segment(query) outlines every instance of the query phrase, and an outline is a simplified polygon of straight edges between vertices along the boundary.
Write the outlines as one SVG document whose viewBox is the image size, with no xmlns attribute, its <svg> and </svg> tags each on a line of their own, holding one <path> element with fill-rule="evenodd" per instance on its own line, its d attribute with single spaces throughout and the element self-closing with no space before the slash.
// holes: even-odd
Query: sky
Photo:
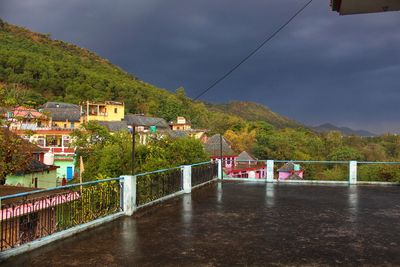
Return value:
<svg viewBox="0 0 400 267">
<path fill-rule="evenodd" d="M 160 87 L 173 91 L 180 87 L 184 87 L 188 96 L 195 97 L 238 62 L 296 12 L 308 0 L 217 0 L 112 0 L 0 0 L 0 17 L 8 22 L 29 28 L 34 31 L 51 34 L 52 38 L 67 41 L 91 50 L 139 78 Z M 312 4 L 275 38 L 224 81 L 203 96 L 201 100 L 218 103 L 236 100 L 257 102 L 267 106 L 276 112 L 308 125 L 317 125 L 328 122 L 341 126 L 370 130 L 375 133 L 400 132 L 400 30 L 400 13 L 396 12 L 343 16 L 331 11 L 328 0 L 315 0 Z"/>
</svg>

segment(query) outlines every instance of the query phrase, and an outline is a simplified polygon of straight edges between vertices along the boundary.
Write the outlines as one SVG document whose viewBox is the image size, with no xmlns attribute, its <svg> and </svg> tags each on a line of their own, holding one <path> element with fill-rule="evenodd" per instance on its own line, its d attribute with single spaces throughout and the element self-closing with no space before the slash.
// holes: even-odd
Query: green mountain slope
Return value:
<svg viewBox="0 0 400 267">
<path fill-rule="evenodd" d="M 51 39 L 48 35 L 32 32 L 24 28 L 12 25 L 0 20 L 0 86 L 6 87 L 8 94 L 21 104 L 38 105 L 50 100 L 77 103 L 86 100 L 94 100 L 98 101 L 107 100 L 124 101 L 128 112 L 159 116 L 169 121 L 174 119 L 179 115 L 185 116 L 192 122 L 194 126 L 207 128 L 214 132 L 220 132 L 245 121 L 262 120 L 279 127 L 298 127 L 299 124 L 279 115 L 260 105 L 253 103 L 234 102 L 226 105 L 207 105 L 198 101 L 193 101 L 186 97 L 183 89 L 179 89 L 174 93 L 153 86 L 138 79 L 90 51 L 62 41 Z"/>
<path fill-rule="evenodd" d="M 216 111 L 228 113 L 239 117 L 249 121 L 265 121 L 278 128 L 284 128 L 286 127 L 291 128 L 304 127 L 300 123 L 278 114 L 272 111 L 268 108 L 260 104 L 252 102 L 246 102 L 235 101 L 225 104 L 207 104 L 210 109 Z"/>
</svg>

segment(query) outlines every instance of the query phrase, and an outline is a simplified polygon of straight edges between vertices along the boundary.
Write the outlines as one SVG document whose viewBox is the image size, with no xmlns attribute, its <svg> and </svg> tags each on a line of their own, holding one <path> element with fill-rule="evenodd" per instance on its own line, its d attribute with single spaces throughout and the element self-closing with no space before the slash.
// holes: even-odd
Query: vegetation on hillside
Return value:
<svg viewBox="0 0 400 267">
<path fill-rule="evenodd" d="M 34 106 L 40 105 L 49 100 L 76 103 L 86 100 L 109 100 L 124 101 L 128 112 L 133 113 L 141 113 L 161 117 L 169 121 L 175 119 L 177 115 L 187 117 L 195 127 L 210 128 L 214 132 L 227 129 L 237 123 L 244 122 L 241 118 L 226 113 L 209 111 L 203 103 L 193 101 L 186 97 L 183 88 L 178 89 L 175 94 L 163 89 L 159 89 L 136 78 L 89 51 L 62 41 L 52 40 L 48 35 L 35 33 L 25 29 L 2 22 L 0 26 L 0 81 L 7 90 L 7 94 L 19 104 Z"/>
<path fill-rule="evenodd" d="M 223 112 L 235 115 L 247 121 L 265 121 L 278 128 L 295 128 L 304 127 L 300 123 L 278 114 L 272 111 L 268 108 L 260 104 L 249 102 L 232 101 L 226 104 L 206 104 L 211 110 L 219 112 Z"/>
</svg>

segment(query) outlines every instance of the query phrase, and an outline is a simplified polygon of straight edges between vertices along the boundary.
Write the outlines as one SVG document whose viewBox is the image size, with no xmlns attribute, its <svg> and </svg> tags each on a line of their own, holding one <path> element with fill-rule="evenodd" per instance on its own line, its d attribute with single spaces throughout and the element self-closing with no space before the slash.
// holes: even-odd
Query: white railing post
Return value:
<svg viewBox="0 0 400 267">
<path fill-rule="evenodd" d="M 126 216 L 132 216 L 136 209 L 136 202 L 137 182 L 137 177 L 135 176 L 122 176 L 123 180 L 123 208 Z"/>
<path fill-rule="evenodd" d="M 350 185 L 354 185 L 357 184 L 357 161 L 350 161 L 349 164 L 349 183 Z"/>
<path fill-rule="evenodd" d="M 217 159 L 218 167 L 218 179 L 222 179 L 223 177 L 222 163 L 222 159 Z"/>
<path fill-rule="evenodd" d="M 274 180 L 274 160 L 267 160 L 267 182 L 273 182 Z"/>
<path fill-rule="evenodd" d="M 192 166 L 190 165 L 184 165 L 183 167 L 182 165 L 183 177 L 183 187 L 184 193 L 191 193 L 192 183 Z"/>
</svg>

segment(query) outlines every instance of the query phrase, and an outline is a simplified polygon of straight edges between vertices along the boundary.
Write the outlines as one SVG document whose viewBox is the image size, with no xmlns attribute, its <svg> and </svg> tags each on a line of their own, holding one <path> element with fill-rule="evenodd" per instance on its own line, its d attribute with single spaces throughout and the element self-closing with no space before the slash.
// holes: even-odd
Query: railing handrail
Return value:
<svg viewBox="0 0 400 267">
<path fill-rule="evenodd" d="M 0 197 L 0 201 L 13 198 L 19 197 L 23 197 L 29 195 L 46 192 L 58 190 L 67 189 L 75 187 L 107 182 L 111 181 L 115 181 L 123 179 L 121 176 L 117 178 L 112 178 L 101 180 L 92 181 L 81 183 L 51 188 L 37 190 L 9 195 Z M 300 163 L 317 163 L 338 164 L 347 164 L 351 161 L 335 161 L 313 160 L 274 160 L 274 162 L 279 163 L 285 163 L 289 162 Z M 180 169 L 183 167 L 181 165 L 176 167 L 168 168 L 154 171 L 136 174 L 137 177 L 165 172 L 168 171 Z M 357 164 L 389 164 L 393 165 L 400 164 L 400 162 L 388 162 L 376 161 L 378 162 L 370 161 L 357 161 Z M 236 162 L 267 162 L 267 160 L 236 160 Z M 187 166 L 199 166 L 209 164 L 212 162 L 208 161 L 206 162 L 202 162 L 189 165 Z"/>
<path fill-rule="evenodd" d="M 357 161 L 358 164 L 400 164 L 400 162 L 381 162 L 365 161 Z"/>
<path fill-rule="evenodd" d="M 120 177 L 118 178 L 112 178 L 100 180 L 92 181 L 81 183 L 68 185 L 57 187 L 50 188 L 46 189 L 41 189 L 27 192 L 19 193 L 11 195 L 8 195 L 0 197 L 0 201 L 8 199 L 10 199 L 18 197 L 23 197 L 29 195 L 47 192 L 51 191 L 67 189 L 75 187 L 84 186 L 88 185 L 101 183 L 113 181 L 118 181 L 124 178 Z"/>
<path fill-rule="evenodd" d="M 319 163 L 338 164 L 348 164 L 348 163 L 353 160 L 345 161 L 333 161 L 315 160 L 274 160 L 274 162 L 279 163 L 285 163 L 289 162 L 300 163 Z M 376 161 L 378 162 L 370 161 L 355 161 L 359 164 L 400 164 L 400 162 L 394 162 Z M 267 162 L 267 160 L 236 160 L 236 162 Z"/>
<path fill-rule="evenodd" d="M 23 197 L 29 195 L 41 193 L 58 190 L 68 189 L 73 187 L 82 186 L 100 183 L 119 180 L 124 179 L 121 177 L 117 177 L 119 178 L 111 178 L 100 180 L 86 182 L 62 186 L 51 188 L 46 189 L 42 189 L 26 192 L 9 195 L 0 197 L 0 201 L 8 199 L 10 199 L 18 197 Z M 164 169 L 148 172 L 142 173 L 135 175 L 138 177 L 153 174 L 174 170 L 181 169 L 182 167 L 183 166 L 180 166 L 176 167 Z M 203 162 L 190 165 L 191 166 L 197 166 L 201 165 L 210 164 L 211 162 L 207 161 L 209 162 Z"/>
<path fill-rule="evenodd" d="M 198 166 L 205 165 L 213 163 L 211 161 L 208 161 L 204 162 L 188 165 L 193 167 Z"/>
<path fill-rule="evenodd" d="M 163 169 L 149 172 L 142 173 L 136 174 L 134 175 L 137 177 L 153 174 L 164 172 L 168 171 L 173 170 L 181 169 L 181 166 L 177 167 L 175 167 Z"/>
</svg>

